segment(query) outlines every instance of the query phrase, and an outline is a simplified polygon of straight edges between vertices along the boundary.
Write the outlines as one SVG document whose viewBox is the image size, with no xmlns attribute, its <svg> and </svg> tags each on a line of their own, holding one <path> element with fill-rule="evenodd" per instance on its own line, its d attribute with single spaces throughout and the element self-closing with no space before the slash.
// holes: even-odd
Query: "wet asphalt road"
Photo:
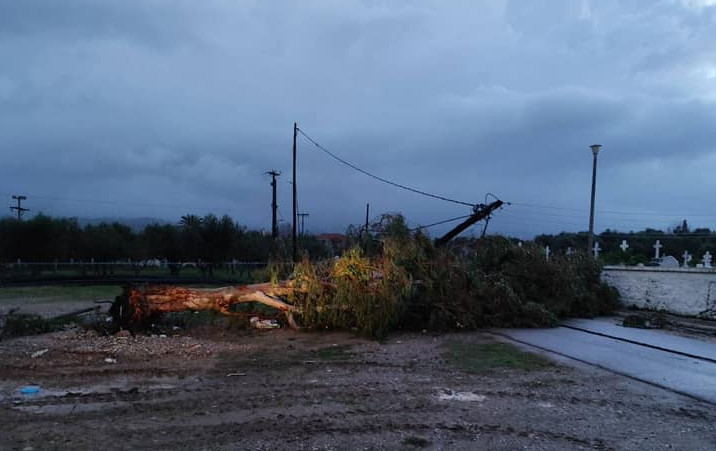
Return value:
<svg viewBox="0 0 716 451">
<path fill-rule="evenodd" d="M 523 343 L 534 346 L 591 364 L 712 403 L 716 405 L 716 363 L 701 358 L 716 360 L 716 343 L 671 335 L 660 331 L 625 328 L 603 320 L 573 320 L 565 324 L 622 339 L 618 340 L 565 327 L 550 329 L 507 329 L 496 331 L 500 334 Z M 659 347 L 676 351 L 675 353 L 643 346 L 638 343 Z M 629 340 L 637 343 L 630 343 L 621 340 Z M 691 357 L 677 353 L 693 355 Z"/>
</svg>

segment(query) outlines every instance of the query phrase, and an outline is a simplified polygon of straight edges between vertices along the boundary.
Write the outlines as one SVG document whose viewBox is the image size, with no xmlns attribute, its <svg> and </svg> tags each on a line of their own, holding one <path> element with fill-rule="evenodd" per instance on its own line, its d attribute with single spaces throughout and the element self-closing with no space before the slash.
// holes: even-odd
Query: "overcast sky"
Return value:
<svg viewBox="0 0 716 451">
<path fill-rule="evenodd" d="M 270 179 L 264 172 L 279 169 L 279 204 L 282 218 L 291 220 L 291 150 L 293 122 L 330 151 L 375 174 L 409 186 L 467 202 L 483 202 L 488 192 L 513 203 L 495 215 L 489 231 L 530 237 L 536 233 L 587 230 L 592 159 L 589 144 L 603 144 L 598 166 L 596 230 L 667 227 L 687 218 L 693 226 L 716 227 L 716 0 L 649 0 L 339 1 L 142 0 L 102 1 L 74 0 L 1 0 L 0 9 L 0 192 L 9 207 L 11 194 L 25 194 L 32 213 L 86 217 L 153 217 L 176 221 L 183 213 L 228 215 L 250 227 L 270 229 Z M 334 161 L 299 137 L 299 208 L 308 213 L 307 228 L 312 231 L 343 231 L 349 223 L 362 223 L 368 202 L 372 213 L 402 212 L 412 224 L 426 224 L 471 212 L 469 208 L 396 190 Z"/>
</svg>

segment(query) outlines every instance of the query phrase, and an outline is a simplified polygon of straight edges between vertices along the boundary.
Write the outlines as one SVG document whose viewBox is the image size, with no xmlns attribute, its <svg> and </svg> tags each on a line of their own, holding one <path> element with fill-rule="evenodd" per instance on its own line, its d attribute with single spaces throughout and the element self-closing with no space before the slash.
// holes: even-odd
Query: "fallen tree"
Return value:
<svg viewBox="0 0 716 451">
<path fill-rule="evenodd" d="M 306 260 L 294 266 L 291 281 L 211 289 L 203 289 L 156 285 L 128 287 L 113 305 L 111 312 L 117 324 L 132 331 L 145 328 L 157 314 L 173 312 L 211 310 L 231 315 L 252 313 L 235 313 L 234 305 L 253 302 L 269 306 L 286 315 L 290 326 L 297 328 L 297 321 L 305 328 L 351 330 L 366 336 L 381 337 L 393 328 L 443 330 L 491 327 L 538 327 L 553 326 L 563 317 L 589 317 L 608 313 L 619 305 L 619 293 L 600 279 L 601 267 L 591 256 L 585 253 L 555 256 L 546 261 L 542 248 L 526 242 L 521 247 L 514 241 L 499 236 L 475 240 L 463 240 L 439 248 L 424 234 L 408 230 L 401 218 L 392 218 L 384 227 L 385 234 L 380 242 L 363 238 L 340 258 L 315 262 Z"/>
<path fill-rule="evenodd" d="M 127 286 L 122 295 L 117 297 L 110 310 L 110 314 L 118 326 L 131 330 L 144 328 L 151 319 L 161 314 L 175 312 L 212 310 L 228 315 L 243 315 L 231 311 L 232 305 L 255 302 L 266 305 L 285 313 L 289 324 L 294 328 L 299 328 L 293 316 L 299 308 L 280 299 L 296 295 L 295 291 L 300 289 L 293 286 L 293 280 L 275 284 L 267 283 L 217 288 L 195 288 L 160 285 Z"/>
<path fill-rule="evenodd" d="M 385 251 L 386 257 L 369 259 L 356 249 L 346 252 L 341 259 L 312 263 L 306 260 L 295 266 L 292 280 L 279 282 L 217 288 L 195 288 L 161 285 L 127 286 L 122 295 L 117 297 L 110 310 L 116 326 L 136 332 L 147 327 L 159 316 L 166 313 L 194 311 L 215 311 L 230 316 L 255 316 L 254 312 L 234 312 L 233 306 L 248 303 L 257 303 L 265 305 L 285 314 L 289 325 L 293 328 L 300 328 L 294 316 L 300 316 L 300 323 L 309 328 L 333 328 L 355 330 L 367 336 L 383 336 L 396 321 L 400 305 L 410 290 L 411 280 L 405 270 L 395 264 L 391 252 Z"/>
</svg>

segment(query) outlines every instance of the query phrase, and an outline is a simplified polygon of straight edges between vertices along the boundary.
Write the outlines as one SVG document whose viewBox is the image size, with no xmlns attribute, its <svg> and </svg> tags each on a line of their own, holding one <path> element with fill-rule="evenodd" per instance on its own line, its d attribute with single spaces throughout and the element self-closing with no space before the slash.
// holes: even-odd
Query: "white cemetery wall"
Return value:
<svg viewBox="0 0 716 451">
<path fill-rule="evenodd" d="M 635 306 L 642 309 L 657 310 L 663 310 L 679 315 L 700 317 L 716 319 L 716 271 L 711 268 L 696 269 L 692 268 L 628 267 L 606 266 L 603 271 L 602 279 L 619 290 L 624 307 Z"/>
</svg>

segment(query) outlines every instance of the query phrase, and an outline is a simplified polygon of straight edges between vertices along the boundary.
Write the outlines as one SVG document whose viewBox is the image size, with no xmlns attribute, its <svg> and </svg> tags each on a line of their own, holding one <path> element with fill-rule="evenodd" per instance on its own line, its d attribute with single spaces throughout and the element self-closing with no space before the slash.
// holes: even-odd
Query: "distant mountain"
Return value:
<svg viewBox="0 0 716 451">
<path fill-rule="evenodd" d="M 147 225 L 157 224 L 161 225 L 172 224 L 172 222 L 162 219 L 147 217 L 128 218 L 114 217 L 102 217 L 98 218 L 77 218 L 78 223 L 80 226 L 91 225 L 97 225 L 103 223 L 119 223 L 128 226 L 135 232 L 141 232 Z"/>
</svg>

